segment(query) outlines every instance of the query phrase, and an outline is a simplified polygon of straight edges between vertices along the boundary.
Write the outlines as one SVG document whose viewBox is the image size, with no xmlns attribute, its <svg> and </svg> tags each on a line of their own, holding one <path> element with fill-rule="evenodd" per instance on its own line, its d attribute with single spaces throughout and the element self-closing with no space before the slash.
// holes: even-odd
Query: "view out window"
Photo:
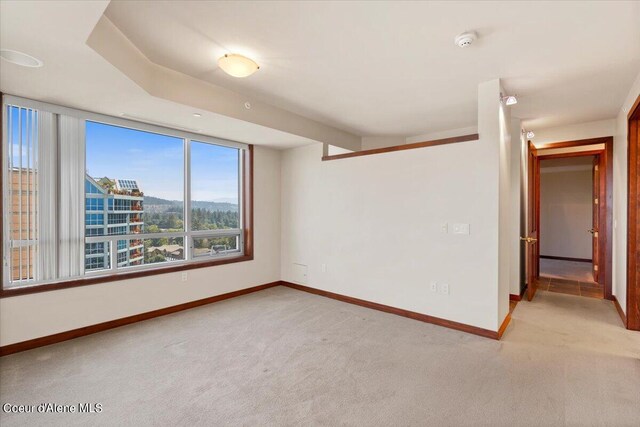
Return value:
<svg viewBox="0 0 640 427">
<path fill-rule="evenodd" d="M 242 144 L 202 137 L 191 140 L 191 134 L 117 119 L 93 120 L 98 115 L 64 115 L 70 109 L 56 111 L 56 106 L 50 106 L 51 111 L 3 104 L 3 125 L 8 136 L 3 144 L 3 195 L 10 203 L 4 203 L 3 288 L 7 289 L 23 285 L 42 284 L 91 275 L 106 275 L 193 261 L 244 255 L 243 193 L 243 160 L 249 151 Z"/>
<path fill-rule="evenodd" d="M 96 215 L 88 208 L 97 202 L 104 207 L 104 215 L 100 215 L 103 236 L 152 234 L 184 232 L 184 208 L 185 204 L 184 185 L 184 139 L 96 122 L 86 121 L 86 130 L 86 219 Z M 145 263 L 184 260 L 183 256 L 171 256 L 177 252 L 184 253 L 184 238 L 172 238 L 172 244 L 154 246 L 151 239 L 146 240 L 147 246 L 142 245 L 142 239 L 130 239 L 117 241 L 117 268 L 141 265 Z M 95 265 L 91 260 L 105 255 L 100 253 L 85 256 L 85 271 L 99 268 L 88 268 Z M 87 239 L 87 245 L 100 240 L 90 235 Z M 117 240 L 105 238 L 105 254 L 109 243 Z M 86 220 L 87 226 L 94 225 L 95 221 Z"/>
</svg>

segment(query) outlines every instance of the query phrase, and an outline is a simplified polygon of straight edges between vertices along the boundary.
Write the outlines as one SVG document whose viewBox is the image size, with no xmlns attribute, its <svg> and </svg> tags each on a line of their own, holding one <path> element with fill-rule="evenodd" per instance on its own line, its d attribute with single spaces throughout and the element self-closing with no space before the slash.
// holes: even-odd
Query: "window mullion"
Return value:
<svg viewBox="0 0 640 427">
<path fill-rule="evenodd" d="M 192 253 L 193 243 L 191 233 L 191 139 L 185 137 L 184 144 L 184 204 L 183 224 L 185 233 L 183 244 L 185 254 L 184 258 L 186 261 L 193 259 Z"/>
</svg>

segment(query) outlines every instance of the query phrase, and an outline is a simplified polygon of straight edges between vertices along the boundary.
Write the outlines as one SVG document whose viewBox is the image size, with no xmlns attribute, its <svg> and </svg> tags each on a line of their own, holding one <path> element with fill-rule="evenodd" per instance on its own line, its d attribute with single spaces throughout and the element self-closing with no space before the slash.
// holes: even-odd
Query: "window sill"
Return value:
<svg viewBox="0 0 640 427">
<path fill-rule="evenodd" d="M 110 275 L 105 275 L 75 279 L 47 284 L 40 284 L 29 286 L 4 289 L 0 290 L 0 298 L 4 298 L 16 296 L 44 292 L 103 283 L 151 276 L 175 272 L 204 268 L 253 260 L 253 255 L 242 255 L 234 257 L 193 262 L 177 265 L 172 265 L 151 269 L 127 272 Z"/>
</svg>

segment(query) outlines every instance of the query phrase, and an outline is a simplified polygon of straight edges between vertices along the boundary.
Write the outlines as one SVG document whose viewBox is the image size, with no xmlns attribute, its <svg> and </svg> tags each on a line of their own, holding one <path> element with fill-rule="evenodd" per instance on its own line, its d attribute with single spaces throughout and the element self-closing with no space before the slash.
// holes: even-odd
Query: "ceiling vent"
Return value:
<svg viewBox="0 0 640 427">
<path fill-rule="evenodd" d="M 465 48 L 471 45 L 477 38 L 477 34 L 474 32 L 465 32 L 455 37 L 455 43 L 458 47 Z"/>
</svg>

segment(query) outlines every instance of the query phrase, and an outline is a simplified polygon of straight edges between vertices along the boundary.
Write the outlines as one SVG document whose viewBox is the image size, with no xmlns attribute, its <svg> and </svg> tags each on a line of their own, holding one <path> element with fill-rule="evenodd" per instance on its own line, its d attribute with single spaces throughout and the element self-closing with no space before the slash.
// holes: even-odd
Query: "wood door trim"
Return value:
<svg viewBox="0 0 640 427">
<path fill-rule="evenodd" d="M 628 114 L 627 129 L 628 146 L 627 150 L 628 163 L 627 186 L 628 191 L 627 204 L 627 284 L 626 307 L 626 328 L 634 330 L 640 330 L 640 276 L 638 272 L 638 259 L 640 248 L 640 235 L 638 223 L 640 219 L 638 213 L 640 206 L 640 136 L 640 97 L 639 95 Z"/>
<path fill-rule="evenodd" d="M 104 322 L 46 336 L 11 344 L 0 347 L 0 356 L 4 356 L 73 339 L 142 321 L 213 303 L 259 291 L 281 285 L 280 281 L 269 283 L 223 294 L 180 304 L 151 311 Z"/>
<path fill-rule="evenodd" d="M 579 146 L 601 144 L 605 143 L 605 145 L 611 136 L 604 136 L 606 137 L 601 137 L 585 139 L 559 142 L 546 143 L 535 146 L 537 150 L 560 148 L 575 147 Z"/>
<path fill-rule="evenodd" d="M 498 331 L 494 331 L 462 323 L 441 318 L 398 308 L 353 297 L 343 295 L 303 285 L 282 281 L 283 285 L 290 288 L 305 292 L 372 309 L 405 317 L 424 322 L 429 323 L 488 338 L 499 340 L 507 327 L 511 319 L 510 314 L 506 316 Z"/>
<path fill-rule="evenodd" d="M 602 157 L 600 163 L 605 174 L 601 173 L 600 202 L 601 225 L 599 232 L 601 253 L 599 263 L 600 274 L 604 277 L 604 298 L 612 300 L 612 257 L 613 247 L 612 243 L 613 205 L 613 136 L 598 138 L 559 142 L 565 147 L 569 147 L 593 144 L 595 140 L 606 145 L 603 150 L 587 151 L 575 153 L 546 154 L 533 153 L 538 159 L 538 170 L 540 166 L 540 161 L 547 159 L 598 155 Z M 539 225 L 540 211 L 540 183 L 538 178 L 536 184 L 538 188 L 536 200 L 535 214 Z M 552 144 L 545 144 L 545 148 L 560 148 Z"/>
<path fill-rule="evenodd" d="M 326 155 L 322 157 L 322 161 L 336 160 L 355 157 L 385 153 L 413 149 L 429 147 L 440 145 L 479 140 L 479 134 L 470 134 L 461 136 L 441 139 L 394 146 L 375 149 L 365 150 L 355 152 L 333 155 Z"/>
<path fill-rule="evenodd" d="M 527 205 L 526 237 L 532 237 L 538 240 L 535 244 L 539 246 L 539 225 L 536 210 L 537 203 L 538 183 L 539 176 L 538 171 L 538 165 L 537 150 L 529 139 L 527 146 L 526 160 L 527 168 L 527 191 L 526 195 Z M 527 241 L 525 244 L 525 265 L 526 285 L 525 292 L 528 302 L 533 299 L 537 290 L 536 280 L 539 272 L 539 259 L 535 255 L 539 249 Z"/>
<path fill-rule="evenodd" d="M 577 262 L 586 262 L 590 263 L 593 261 L 592 259 L 580 258 L 565 257 L 561 256 L 556 256 L 540 255 L 540 259 L 544 259 L 561 260 Z"/>
<path fill-rule="evenodd" d="M 575 152 L 566 153 L 548 154 L 540 153 L 542 154 L 537 154 L 538 157 L 544 160 L 563 158 L 577 157 L 586 156 L 594 156 L 599 155 L 607 149 L 600 149 L 598 150 L 594 150 Z"/>
</svg>

